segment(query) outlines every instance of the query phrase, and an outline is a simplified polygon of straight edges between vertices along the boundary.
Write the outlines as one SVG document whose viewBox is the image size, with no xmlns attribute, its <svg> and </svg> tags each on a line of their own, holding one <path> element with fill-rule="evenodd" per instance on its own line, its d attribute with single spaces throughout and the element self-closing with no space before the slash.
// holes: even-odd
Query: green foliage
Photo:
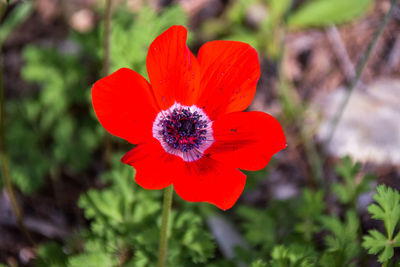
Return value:
<svg viewBox="0 0 400 267">
<path fill-rule="evenodd" d="M 205 263 L 214 256 L 215 244 L 210 234 L 204 227 L 203 222 L 203 218 L 198 215 L 194 210 L 183 210 L 174 214 L 172 219 L 173 221 L 172 232 L 174 237 L 171 239 L 170 246 L 170 255 L 172 264 L 170 266 L 186 266 L 190 261 L 196 264 L 201 263 Z"/>
<path fill-rule="evenodd" d="M 79 201 L 79 206 L 83 209 L 85 216 L 90 222 L 90 230 L 83 234 L 84 240 L 84 249 L 77 254 L 67 255 L 67 266 L 116 266 L 121 262 L 126 266 L 155 266 L 161 219 L 161 191 L 149 191 L 139 188 L 133 180 L 134 174 L 132 168 L 119 162 L 119 158 L 115 158 L 112 170 L 104 174 L 103 181 L 110 184 L 106 189 L 100 190 L 93 189 L 82 195 Z M 206 263 L 214 255 L 215 245 L 209 233 L 205 228 L 202 218 L 197 210 L 193 207 L 172 212 L 172 223 L 170 233 L 168 262 L 170 266 L 195 266 Z M 42 252 L 40 261 L 48 262 L 49 255 Z"/>
<path fill-rule="evenodd" d="M 52 242 L 42 244 L 38 249 L 37 254 L 37 259 L 35 262 L 35 266 L 40 267 L 62 267 L 66 266 L 67 262 L 67 257 L 65 253 L 63 252 L 62 248 L 58 243 Z"/>
<path fill-rule="evenodd" d="M 264 45 L 263 41 L 268 38 L 261 35 L 266 33 L 258 29 L 252 29 L 246 26 L 246 17 L 252 6 L 256 5 L 265 11 L 265 7 L 260 0 L 239 0 L 231 2 L 224 15 L 218 18 L 205 21 L 201 28 L 204 35 L 211 39 L 219 39 L 234 40 L 248 43 L 262 53 L 264 49 Z M 268 24 L 270 20 L 268 16 L 264 16 L 261 23 L 264 24 Z"/>
<path fill-rule="evenodd" d="M 100 60 L 99 53 L 93 53 L 93 47 L 98 47 L 99 39 L 93 38 L 93 34 L 84 35 L 74 35 L 66 42 L 71 46 L 77 46 L 77 51 L 68 52 L 63 48 L 53 46 L 42 48 L 35 46 L 27 46 L 24 50 L 24 56 L 25 64 L 21 74 L 25 80 L 40 86 L 39 93 L 26 98 L 21 101 L 16 100 L 7 102 L 7 109 L 8 117 L 13 119 L 7 121 L 7 141 L 10 152 L 12 177 L 15 183 L 23 192 L 28 193 L 36 191 L 50 174 L 49 169 L 52 175 L 59 173 L 60 168 L 65 167 L 75 172 L 80 171 L 87 167 L 93 151 L 98 148 L 104 131 L 93 118 L 90 103 L 90 83 L 88 79 L 90 67 L 96 68 Z M 142 42 L 138 42 L 138 29 L 148 24 L 150 33 L 158 34 L 154 30 L 159 27 L 158 31 L 167 27 L 167 23 L 178 14 L 177 9 L 170 10 L 158 19 L 153 11 L 144 12 L 139 16 L 138 23 L 131 23 L 125 20 L 125 25 L 132 25 L 128 31 L 124 28 L 123 20 L 114 22 L 116 37 L 111 40 L 116 44 L 136 44 L 143 46 L 138 50 L 117 45 L 111 46 L 124 49 L 114 51 L 113 55 L 118 62 L 124 64 L 123 57 L 138 68 L 145 69 L 145 50 L 152 37 L 147 34 L 141 34 L 149 38 Z M 20 4 L 14 12 L 20 13 L 28 8 L 25 2 Z M 15 25 L 21 15 L 11 20 L 13 13 L 8 20 L 10 25 Z M 88 60 L 87 55 L 92 55 L 91 63 L 82 63 Z M 1 29 L 4 34 L 9 27 L 5 24 Z M 140 55 L 140 60 L 134 59 L 135 55 Z"/>
<path fill-rule="evenodd" d="M 187 20 L 186 15 L 180 6 L 173 6 L 165 9 L 161 14 L 157 14 L 154 10 L 148 7 L 144 7 L 138 14 L 136 14 L 132 24 L 132 13 L 121 10 L 113 21 L 113 27 L 111 37 L 111 54 L 112 72 L 122 67 L 129 67 L 147 78 L 146 63 L 146 57 L 148 48 L 151 42 L 160 34 L 165 30 L 172 25 L 187 25 Z"/>
<path fill-rule="evenodd" d="M 240 206 L 237 211 L 238 215 L 244 219 L 241 226 L 245 233 L 245 237 L 252 245 L 256 246 L 260 246 L 263 250 L 267 250 L 273 246 L 276 241 L 276 237 L 274 232 L 276 221 L 269 213 L 258 209 L 247 206 Z"/>
<path fill-rule="evenodd" d="M 252 245 L 253 249 L 242 253 L 241 260 L 253 262 L 256 258 L 268 259 L 268 266 L 292 266 L 283 264 L 293 264 L 293 266 L 308 266 L 309 263 L 318 259 L 309 241 L 304 238 L 306 236 L 305 232 L 310 232 L 312 228 L 320 229 L 318 219 L 322 212 L 323 208 L 323 204 L 318 207 L 312 207 L 311 200 L 322 199 L 322 193 L 312 193 L 307 190 L 299 200 L 298 198 L 288 201 L 275 201 L 271 202 L 267 209 L 258 209 L 247 206 L 240 206 L 237 211 L 242 220 L 241 227 L 243 229 L 245 239 Z M 304 214 L 312 215 L 319 214 L 312 221 L 311 226 L 301 222 L 297 222 Z M 308 209 L 298 209 L 306 202 L 310 202 Z M 297 226 L 300 225 L 307 228 L 307 230 Z M 302 234 L 299 237 L 298 233 Z"/>
<path fill-rule="evenodd" d="M 40 91 L 21 100 L 7 101 L 7 117 L 13 119 L 7 120 L 7 136 L 11 165 L 11 176 L 15 184 L 25 193 L 36 192 L 50 175 L 56 180 L 61 171 L 65 168 L 70 172 L 76 173 L 85 170 L 88 166 L 94 151 L 99 148 L 104 131 L 93 115 L 90 100 L 90 87 L 92 82 L 89 78 L 93 71 L 99 72 L 101 59 L 100 40 L 96 34 L 100 30 L 96 28 L 93 32 L 84 35 L 72 34 L 63 46 L 51 45 L 47 47 L 41 47 L 30 45 L 24 48 L 23 54 L 25 62 L 22 72 L 23 79 L 39 86 Z M 122 10 L 116 12 L 111 39 L 111 46 L 112 70 L 121 67 L 130 67 L 146 76 L 145 60 L 149 44 L 155 37 L 172 24 L 185 24 L 186 18 L 183 11 L 178 7 L 172 7 L 159 14 L 149 8 L 144 8 L 140 13 L 133 16 L 129 12 Z M 19 10 L 25 6 L 25 2 L 17 6 Z M 6 28 L 2 26 L 0 32 L 6 32 Z M 13 24 L 18 19 L 12 19 Z"/>
<path fill-rule="evenodd" d="M 72 256 L 68 258 L 67 267 L 78 267 L 82 266 L 95 267 L 103 267 L 118 266 L 118 255 L 108 252 L 106 248 L 104 248 L 102 243 L 90 241 L 86 243 L 85 249 L 85 253 L 80 254 Z"/>
<path fill-rule="evenodd" d="M 296 224 L 295 229 L 296 231 L 304 235 L 304 239 L 311 242 L 312 235 L 316 233 L 320 230 L 319 221 L 325 208 L 325 204 L 323 200 L 324 195 L 322 191 L 313 192 L 306 189 L 303 193 L 299 206 L 297 210 L 297 215 L 300 221 Z"/>
<path fill-rule="evenodd" d="M 90 92 L 89 87 L 90 83 L 87 79 L 88 69 L 83 63 L 82 51 L 74 53 L 65 52 L 56 47 L 41 48 L 28 45 L 23 52 L 25 64 L 22 70 L 22 75 L 25 80 L 40 86 L 40 91 L 21 100 L 13 100 L 6 103 L 7 116 L 13 120 L 7 120 L 7 140 L 11 162 L 12 177 L 15 183 L 23 192 L 28 193 L 36 191 L 49 175 L 56 175 L 61 168 L 65 167 L 74 172 L 80 171 L 87 168 L 93 151 L 99 146 L 102 135 L 102 131 L 98 124 L 91 115 L 91 108 L 88 100 Z"/>
<path fill-rule="evenodd" d="M 345 23 L 363 15 L 374 2 L 371 0 L 316 0 L 304 1 L 282 0 L 237 0 L 231 2 L 224 15 L 215 19 L 207 20 L 202 26 L 202 33 L 212 39 L 219 38 L 245 42 L 255 47 L 258 52 L 266 55 L 274 60 L 278 60 L 280 56 L 282 44 L 282 34 L 287 23 L 290 30 L 299 28 L 324 27 L 331 25 Z"/>
<path fill-rule="evenodd" d="M 394 247 L 400 247 L 400 230 L 395 234 L 399 224 L 400 218 L 400 195 L 398 191 L 384 185 L 377 186 L 377 193 L 373 196 L 377 204 L 371 204 L 368 208 L 369 213 L 371 214 L 373 219 L 380 220 L 384 223 L 386 233 L 384 234 L 374 229 L 369 231 L 368 235 L 364 236 L 363 246 L 367 249 L 369 254 L 379 254 L 378 260 L 383 263 L 388 261 L 394 256 Z"/>
<path fill-rule="evenodd" d="M 19 123 L 10 122 L 7 129 L 13 132 L 8 136 L 12 163 L 13 177 L 22 177 L 15 183 L 25 192 L 31 192 L 40 187 L 46 176 L 64 167 L 77 172 L 84 170 L 87 166 L 94 150 L 98 149 L 104 131 L 94 118 L 90 103 L 90 82 L 88 78 L 93 70 L 97 72 L 100 68 L 101 51 L 98 47 L 99 39 L 95 35 L 100 29 L 95 29 L 93 33 L 82 35 L 74 35 L 67 40 L 75 49 L 71 52 L 55 46 L 40 48 L 36 46 L 27 46 L 24 51 L 25 66 L 21 72 L 25 80 L 39 85 L 41 91 L 21 101 L 9 101 L 7 108 L 9 114 Z M 85 217 L 90 221 L 90 228 L 79 234 L 80 240 L 79 244 L 70 244 L 63 247 L 54 243 L 44 244 L 39 248 L 37 266 L 151 266 L 155 265 L 159 234 L 161 205 L 161 191 L 147 191 L 137 187 L 133 180 L 134 173 L 130 167 L 123 165 L 117 157 L 110 171 L 103 175 L 102 180 L 107 187 L 103 190 L 93 189 L 81 196 L 78 204 L 83 209 Z M 111 41 L 112 68 L 130 67 L 146 76 L 145 62 L 148 46 L 156 36 L 173 24 L 185 24 L 186 18 L 180 7 L 172 7 L 159 14 L 147 7 L 134 15 L 119 9 L 114 17 Z M 201 213 L 195 205 L 190 205 L 181 210 L 173 211 L 170 233 L 168 265 L 173 266 L 202 266 L 214 256 L 215 245 L 210 234 L 205 228 Z M 21 176 L 16 175 L 19 170 Z"/>
<path fill-rule="evenodd" d="M 322 228 L 330 232 L 325 238 L 325 243 L 327 248 L 321 260 L 322 265 L 327 266 L 349 266 L 350 262 L 360 254 L 361 247 L 358 236 L 360 225 L 359 219 L 354 211 L 349 210 L 346 215 L 345 222 L 343 222 L 336 216 L 325 216 L 321 218 Z M 334 261 L 335 265 L 331 265 Z"/>
<path fill-rule="evenodd" d="M 30 14 L 32 10 L 32 5 L 34 4 L 30 1 L 21 1 L 23 2 L 19 3 L 5 19 L 2 23 L 0 29 L 0 44 L 1 44 L 5 41 L 12 31 L 22 23 Z"/>
<path fill-rule="evenodd" d="M 25 193 L 35 192 L 45 181 L 50 176 L 57 179 L 61 171 L 65 168 L 74 173 L 81 172 L 87 168 L 94 151 L 99 148 L 104 131 L 93 116 L 90 100 L 90 87 L 92 82 L 89 78 L 93 71 L 99 72 L 101 64 L 101 51 L 97 34 L 100 30 L 96 28 L 93 32 L 83 35 L 73 33 L 63 46 L 50 45 L 46 47 L 41 47 L 30 45 L 24 48 L 23 54 L 25 62 L 22 72 L 23 79 L 39 86 L 40 91 L 21 100 L 13 100 L 6 103 L 7 117 L 12 119 L 7 120 L 7 136 L 11 165 L 11 176 L 15 184 Z M 144 8 L 140 13 L 135 15 L 123 10 L 116 12 L 111 39 L 111 46 L 112 70 L 121 67 L 130 67 L 146 76 L 145 61 L 148 47 L 151 41 L 164 30 L 173 24 L 186 24 L 186 18 L 183 11 L 178 7 L 172 7 L 159 14 L 149 8 Z M 9 24 L 1 25 L 0 36 L 5 33 L 22 18 L 22 13 L 27 15 L 28 5 L 24 2 L 17 6 L 16 10 L 9 17 Z"/>
<path fill-rule="evenodd" d="M 257 261 L 252 262 L 251 267 L 266 267 L 268 266 L 264 261 L 260 260 L 255 260 Z"/>
<path fill-rule="evenodd" d="M 7 142 L 11 168 L 10 168 L 12 180 L 23 193 L 30 193 L 35 191 L 41 186 L 45 180 L 46 174 L 51 167 L 51 162 L 47 156 L 43 152 L 42 141 L 42 137 L 31 124 L 29 120 L 22 114 L 35 104 L 31 101 L 27 100 L 23 102 L 27 105 L 21 105 L 16 101 L 11 101 L 6 103 L 6 112 L 9 117 L 13 117 L 12 121 L 6 119 L 7 131 Z"/>
<path fill-rule="evenodd" d="M 339 199 L 340 203 L 350 205 L 356 205 L 357 199 L 362 193 L 367 192 L 370 188 L 370 182 L 376 177 L 370 174 L 367 174 L 361 178 L 356 176 L 360 173 L 360 164 L 354 163 L 352 161 L 348 156 L 342 159 L 340 164 L 336 166 L 335 170 L 337 174 L 341 176 L 343 180 L 343 183 L 334 183 L 332 186 L 332 191 L 336 194 Z"/>
<path fill-rule="evenodd" d="M 374 197 L 375 201 L 379 204 L 373 204 L 367 208 L 370 214 L 371 214 L 373 219 L 382 220 L 384 221 L 386 232 L 389 239 L 393 239 L 392 238 L 394 234 L 395 228 L 399 222 L 400 216 L 400 194 L 395 190 L 391 188 L 387 188 L 384 186 L 379 186 L 377 189 L 377 193 Z"/>
<path fill-rule="evenodd" d="M 281 20 L 285 14 L 286 13 L 289 11 L 291 3 L 292 0 L 268 0 L 267 2 L 270 9 L 271 14 L 271 18 L 272 16 L 274 20 Z"/>
<path fill-rule="evenodd" d="M 305 189 L 300 196 L 284 201 L 270 201 L 265 209 L 260 209 L 247 206 L 239 206 L 237 210 L 243 235 L 251 247 L 246 256 L 237 253 L 238 259 L 254 264 L 265 264 L 271 266 L 356 266 L 362 259 L 362 252 L 360 219 L 357 213 L 356 205 L 346 205 L 355 202 L 361 193 L 368 190 L 371 177 L 367 175 L 360 182 L 360 166 L 354 163 L 348 158 L 344 158 L 336 167 L 336 171 L 343 179 L 341 184 L 336 183 L 332 185 L 332 190 L 322 191 L 323 190 L 313 191 Z M 375 197 L 386 208 L 379 208 L 380 212 L 375 212 L 375 218 L 385 218 L 391 222 L 386 225 L 394 235 L 394 225 L 398 224 L 400 207 L 398 198 L 392 194 L 384 201 Z M 343 218 L 335 214 L 330 213 L 332 206 L 340 206 L 345 203 L 346 211 Z M 328 206 L 325 201 L 331 196 L 326 194 L 331 191 L 338 192 L 343 196 L 337 198 L 338 203 L 332 203 Z M 378 236 L 375 231 L 371 233 L 378 237 L 376 245 L 388 243 L 387 238 L 382 235 Z M 396 242 L 400 238 L 400 234 L 396 235 Z M 264 259 L 259 263 L 255 260 Z M 386 212 L 392 209 L 392 213 Z"/>
<path fill-rule="evenodd" d="M 280 245 L 274 247 L 271 252 L 271 260 L 269 266 L 274 267 L 296 266 L 303 267 L 311 267 L 316 265 L 316 261 L 317 259 L 315 254 L 313 250 L 312 250 L 307 247 L 297 245 L 293 245 L 289 247 L 284 246 Z"/>
<path fill-rule="evenodd" d="M 347 22 L 364 14 L 374 1 L 370 0 L 337 0 L 333 1 L 329 0 L 315 0 L 313 1 L 309 1 L 292 14 L 289 19 L 289 25 L 293 27 L 299 27 L 303 28 L 310 27 L 318 27 Z"/>
</svg>

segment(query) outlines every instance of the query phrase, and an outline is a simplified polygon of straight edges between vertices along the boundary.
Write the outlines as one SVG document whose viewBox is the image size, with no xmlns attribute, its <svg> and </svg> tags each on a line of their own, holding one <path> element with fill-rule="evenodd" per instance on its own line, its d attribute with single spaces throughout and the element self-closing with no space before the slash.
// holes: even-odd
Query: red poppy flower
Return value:
<svg viewBox="0 0 400 267">
<path fill-rule="evenodd" d="M 136 182 L 145 189 L 162 189 L 172 184 L 177 194 L 185 200 L 196 202 L 205 201 L 213 204 L 224 210 L 232 207 L 244 189 L 246 177 L 239 169 L 248 170 L 259 170 L 266 166 L 272 155 L 286 147 L 285 137 L 279 122 L 268 114 L 260 112 L 241 112 L 252 103 L 260 73 L 257 51 L 247 44 L 234 41 L 214 41 L 204 44 L 200 49 L 196 58 L 186 46 L 187 30 L 181 26 L 172 26 L 153 41 L 148 52 L 146 65 L 150 82 L 132 70 L 123 68 L 95 83 L 92 89 L 92 101 L 95 112 L 102 126 L 112 134 L 137 145 L 122 158 L 122 162 L 133 166 L 136 170 Z"/>
</svg>

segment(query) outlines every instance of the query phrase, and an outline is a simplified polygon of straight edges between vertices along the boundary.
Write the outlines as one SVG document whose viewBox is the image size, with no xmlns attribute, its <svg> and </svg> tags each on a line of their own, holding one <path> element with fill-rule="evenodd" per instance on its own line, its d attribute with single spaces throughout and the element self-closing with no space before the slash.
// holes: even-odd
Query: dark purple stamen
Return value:
<svg viewBox="0 0 400 267">
<path fill-rule="evenodd" d="M 207 121 L 203 119 L 201 115 L 196 111 L 192 113 L 189 108 L 184 109 L 174 109 L 172 113 L 163 118 L 159 123 L 161 130 L 159 130 L 159 133 L 167 144 L 172 148 L 181 150 L 183 152 L 187 152 L 195 148 L 198 149 L 201 144 L 206 140 L 207 129 Z"/>
</svg>

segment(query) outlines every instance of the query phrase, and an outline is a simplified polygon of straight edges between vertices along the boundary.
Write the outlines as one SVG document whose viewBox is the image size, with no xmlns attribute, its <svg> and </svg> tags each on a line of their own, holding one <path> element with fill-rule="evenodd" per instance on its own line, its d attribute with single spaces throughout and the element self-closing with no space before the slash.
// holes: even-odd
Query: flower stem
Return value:
<svg viewBox="0 0 400 267">
<path fill-rule="evenodd" d="M 379 38 L 382 34 L 384 29 L 387 24 L 396 4 L 397 0 L 391 0 L 391 5 L 389 11 L 385 15 L 383 19 L 373 37 L 372 41 L 369 43 L 367 48 L 357 66 L 356 75 L 352 80 L 349 86 L 344 99 L 340 105 L 337 111 L 332 120 L 328 138 L 326 140 L 326 146 L 328 147 L 331 142 L 333 138 L 339 122 L 349 101 L 353 91 L 358 82 L 365 67 Z"/>
<path fill-rule="evenodd" d="M 164 195 L 162 213 L 162 218 L 160 236 L 159 246 L 158 257 L 158 267 L 165 267 L 166 265 L 167 246 L 168 240 L 168 234 L 167 236 L 168 231 L 169 219 L 171 211 L 172 199 L 173 193 L 173 189 L 172 185 L 171 185 L 164 190 Z"/>
</svg>

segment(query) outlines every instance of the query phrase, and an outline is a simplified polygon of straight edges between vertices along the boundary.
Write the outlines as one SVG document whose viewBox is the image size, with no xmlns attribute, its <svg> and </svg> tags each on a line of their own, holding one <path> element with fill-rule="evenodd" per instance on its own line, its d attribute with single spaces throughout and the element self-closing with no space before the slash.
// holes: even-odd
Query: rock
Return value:
<svg viewBox="0 0 400 267">
<path fill-rule="evenodd" d="M 315 101 L 317 109 L 322 111 L 322 121 L 317 134 L 318 140 L 323 142 L 329 154 L 339 157 L 349 155 L 355 160 L 361 162 L 369 162 L 379 164 L 391 164 L 400 167 L 400 80 L 389 79 L 385 80 L 379 80 L 367 85 L 362 90 L 356 87 L 343 113 L 330 144 L 325 144 L 331 129 L 331 119 L 337 111 L 345 95 L 345 88 L 340 88 L 330 93 L 325 93 L 316 97 Z"/>
</svg>

